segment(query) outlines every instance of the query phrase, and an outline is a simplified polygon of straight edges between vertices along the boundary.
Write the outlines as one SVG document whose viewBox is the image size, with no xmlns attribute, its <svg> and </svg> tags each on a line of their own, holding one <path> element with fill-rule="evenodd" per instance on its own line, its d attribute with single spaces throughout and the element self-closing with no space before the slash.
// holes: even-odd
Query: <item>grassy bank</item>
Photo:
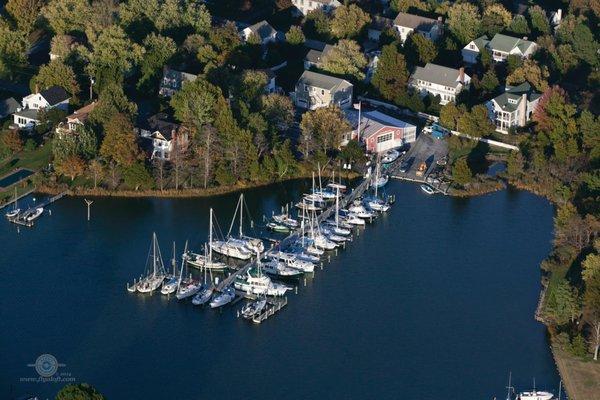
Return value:
<svg viewBox="0 0 600 400">
<path fill-rule="evenodd" d="M 600 400 L 600 363 L 582 360 L 554 347 L 552 352 L 565 389 L 571 400 Z"/>
</svg>

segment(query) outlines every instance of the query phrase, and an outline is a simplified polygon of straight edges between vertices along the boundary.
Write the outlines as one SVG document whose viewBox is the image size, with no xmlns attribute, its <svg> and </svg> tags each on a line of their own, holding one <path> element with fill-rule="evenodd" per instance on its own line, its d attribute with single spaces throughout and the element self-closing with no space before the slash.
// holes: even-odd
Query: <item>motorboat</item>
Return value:
<svg viewBox="0 0 600 400">
<path fill-rule="evenodd" d="M 235 296 L 235 289 L 230 286 L 226 286 L 222 291 L 222 292 L 217 295 L 211 300 L 209 304 L 211 308 L 217 308 L 225 305 L 229 303 L 234 300 Z"/>
<path fill-rule="evenodd" d="M 266 297 L 260 297 L 254 301 L 248 303 L 242 308 L 241 313 L 242 316 L 247 319 L 250 319 L 259 314 L 265 309 L 267 302 Z"/>
<path fill-rule="evenodd" d="M 421 185 L 420 186 L 421 190 L 427 194 L 429 194 L 430 195 L 435 193 L 434 189 L 429 186 L 430 185 L 423 184 Z"/>
<path fill-rule="evenodd" d="M 365 226 L 366 224 L 365 219 L 361 218 L 355 214 L 351 213 L 347 213 L 349 214 L 343 217 L 340 217 L 343 221 L 351 225 L 360 226 Z"/>
<path fill-rule="evenodd" d="M 305 273 L 310 273 L 314 272 L 314 263 L 309 261 L 299 259 L 296 255 L 290 253 L 278 251 L 279 252 L 271 252 L 267 256 L 283 262 L 289 267 L 301 271 Z"/>
<path fill-rule="evenodd" d="M 192 304 L 195 305 L 202 305 L 207 303 L 211 298 L 213 294 L 214 290 L 214 286 L 211 284 L 204 283 L 201 287 L 197 293 L 192 299 Z"/>
<path fill-rule="evenodd" d="M 386 154 L 382 157 L 381 161 L 383 164 L 387 164 L 391 163 L 395 161 L 399 158 L 400 154 L 400 152 L 394 149 L 392 149 L 385 153 Z"/>
<path fill-rule="evenodd" d="M 288 233 L 291 229 L 289 226 L 275 222 L 270 222 L 266 224 L 267 228 L 275 232 L 284 233 Z"/>
<path fill-rule="evenodd" d="M 388 183 L 389 179 L 388 175 L 383 175 L 379 177 L 378 176 L 375 180 L 374 178 L 373 186 L 378 187 L 376 188 L 381 188 L 385 186 Z"/>
<path fill-rule="evenodd" d="M 555 397 L 552 393 L 545 391 L 540 391 L 535 390 L 531 391 L 528 391 L 519 393 L 517 396 L 517 400 L 551 400 Z"/>
<path fill-rule="evenodd" d="M 43 207 L 38 207 L 34 209 L 29 211 L 27 215 L 25 216 L 25 220 L 28 222 L 32 222 L 38 218 L 42 215 L 44 210 Z"/>
<path fill-rule="evenodd" d="M 263 263 L 262 264 L 262 269 L 268 274 L 282 278 L 293 278 L 298 277 L 304 273 L 300 271 L 286 266 L 283 262 L 274 259 L 270 259 Z"/>
<path fill-rule="evenodd" d="M 235 242 L 231 242 L 228 240 L 214 240 L 209 245 L 211 249 L 216 252 L 225 256 L 239 259 L 244 260 L 249 260 L 252 256 L 253 253 L 247 248 L 246 249 L 245 243 L 237 241 Z"/>
<path fill-rule="evenodd" d="M 289 288 L 286 286 L 279 283 L 275 283 L 266 275 L 262 273 L 262 263 L 258 262 L 257 267 L 251 268 L 244 274 L 238 275 L 234 281 L 234 285 L 235 289 L 254 295 L 283 296 Z"/>
</svg>

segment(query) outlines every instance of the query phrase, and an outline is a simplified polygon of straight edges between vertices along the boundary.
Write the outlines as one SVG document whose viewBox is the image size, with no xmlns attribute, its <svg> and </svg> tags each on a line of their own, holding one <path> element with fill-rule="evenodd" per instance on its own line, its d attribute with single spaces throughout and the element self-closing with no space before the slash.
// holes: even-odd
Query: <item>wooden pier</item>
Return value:
<svg viewBox="0 0 600 400">
<path fill-rule="evenodd" d="M 21 216 L 37 208 L 43 208 L 49 205 L 65 196 L 67 192 L 63 192 L 59 194 L 47 199 L 40 203 L 19 214 L 16 218 L 10 218 L 9 221 L 15 224 L 23 226 L 31 227 L 34 225 L 34 221 L 28 221 Z M 31 190 L 26 194 L 30 194 L 34 190 Z M 26 195 L 20 196 L 22 197 Z"/>
<path fill-rule="evenodd" d="M 267 319 L 272 316 L 286 306 L 288 302 L 287 296 L 285 297 L 279 297 L 273 298 L 268 300 L 264 311 L 257 315 L 252 318 L 252 322 L 257 324 L 261 323 Z"/>
</svg>

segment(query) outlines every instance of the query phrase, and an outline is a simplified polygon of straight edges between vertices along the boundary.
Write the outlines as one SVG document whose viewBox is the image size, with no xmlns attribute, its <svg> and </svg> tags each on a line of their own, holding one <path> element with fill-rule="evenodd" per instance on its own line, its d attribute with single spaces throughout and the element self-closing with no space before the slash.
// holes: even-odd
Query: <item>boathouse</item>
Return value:
<svg viewBox="0 0 600 400">
<path fill-rule="evenodd" d="M 346 138 L 359 139 L 361 143 L 364 143 L 367 151 L 374 153 L 384 152 L 390 149 L 401 147 L 416 140 L 416 126 L 378 111 L 373 111 L 363 112 L 360 117 L 361 121 L 360 130 L 358 124 L 358 110 L 346 110 L 346 116 L 353 128 L 352 132 Z"/>
</svg>

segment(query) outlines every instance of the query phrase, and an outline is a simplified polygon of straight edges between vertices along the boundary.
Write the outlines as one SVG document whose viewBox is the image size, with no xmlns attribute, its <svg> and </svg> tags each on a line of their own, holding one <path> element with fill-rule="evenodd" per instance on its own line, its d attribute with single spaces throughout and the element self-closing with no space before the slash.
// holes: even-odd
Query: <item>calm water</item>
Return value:
<svg viewBox="0 0 600 400">
<path fill-rule="evenodd" d="M 258 327 L 236 318 L 235 311 L 242 303 L 219 311 L 197 308 L 155 295 L 151 297 L 127 293 L 124 284 L 142 272 L 152 231 L 157 231 L 165 259 L 169 259 L 172 239 L 181 247 L 186 238 L 196 247 L 206 237 L 208 207 L 214 207 L 222 229 L 226 230 L 237 198 L 236 194 L 208 199 L 97 199 L 92 207 L 93 221 L 86 223 L 83 199 L 66 198 L 53 205 L 51 216 L 45 215 L 34 228 L 19 231 L 3 220 L 0 224 L 2 278 L 0 282 L 0 399 L 31 392 L 52 398 L 59 384 L 21 382 L 21 378 L 38 376 L 31 365 L 41 353 L 51 353 L 65 366 L 59 369 L 80 382 L 90 382 L 110 399 L 202 399 L 218 393 L 221 399 L 281 398 L 482 399 L 503 398 L 509 369 L 518 389 L 528 389 L 534 376 L 538 386 L 555 390 L 559 381 L 548 348 L 543 326 L 532 319 L 539 290 L 539 263 L 550 249 L 553 210 L 547 201 L 524 192 L 504 191 L 474 199 L 462 200 L 424 195 L 417 186 L 391 182 L 388 191 L 397 195 L 397 203 L 390 213 L 360 233 L 351 246 L 300 287 L 298 295 L 292 294 L 287 308 Z M 263 188 L 247 192 L 247 200 L 256 220 L 299 196 L 298 183 Z"/>
</svg>

